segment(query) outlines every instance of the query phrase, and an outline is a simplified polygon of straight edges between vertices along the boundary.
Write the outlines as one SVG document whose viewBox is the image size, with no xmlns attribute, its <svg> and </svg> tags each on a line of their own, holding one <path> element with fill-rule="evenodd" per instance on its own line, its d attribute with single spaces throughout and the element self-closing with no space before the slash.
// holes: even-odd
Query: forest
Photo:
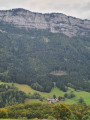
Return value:
<svg viewBox="0 0 90 120">
<path fill-rule="evenodd" d="M 23 84 L 27 84 L 36 90 L 46 92 L 50 92 L 53 87 L 54 87 L 54 83 L 55 81 L 57 87 L 63 91 L 67 91 L 68 87 L 74 88 L 76 90 L 83 90 L 89 92 L 90 92 L 90 41 L 90 37 L 76 37 L 70 38 L 62 34 L 55 33 L 51 33 L 47 31 L 43 30 L 38 30 L 34 29 L 30 30 L 30 29 L 25 30 L 25 29 L 16 28 L 13 26 L 0 22 L 0 29 L 3 31 L 0 31 L 0 80 L 3 82 L 11 82 Z M 60 73 L 57 71 L 61 71 L 62 72 L 58 75 L 50 74 L 54 72 Z"/>
</svg>

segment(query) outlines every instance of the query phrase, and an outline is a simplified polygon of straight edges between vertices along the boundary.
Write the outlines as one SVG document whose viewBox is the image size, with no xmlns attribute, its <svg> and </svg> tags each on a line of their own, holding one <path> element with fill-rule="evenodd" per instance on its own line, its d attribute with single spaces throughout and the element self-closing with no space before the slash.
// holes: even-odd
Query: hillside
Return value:
<svg viewBox="0 0 90 120">
<path fill-rule="evenodd" d="M 5 101 L 7 101 L 7 97 L 6 97 L 4 102 L 2 102 L 3 104 L 0 104 L 3 106 L 12 105 L 16 103 L 24 103 L 26 104 L 35 102 L 36 103 L 48 103 L 46 99 L 49 97 L 52 98 L 54 94 L 55 96 L 56 94 L 56 98 L 57 97 L 61 96 L 60 97 L 65 99 L 64 102 L 66 104 L 77 104 L 79 103 L 79 99 L 81 99 L 82 98 L 86 105 L 90 105 L 90 93 L 88 92 L 87 92 L 80 90 L 76 90 L 76 91 L 72 88 L 69 87 L 67 92 L 64 92 L 55 86 L 52 89 L 49 93 L 37 91 L 33 89 L 29 86 L 24 84 L 13 83 L 12 85 L 12 83 L 8 83 L 0 82 L 0 85 L 6 85 L 11 87 L 13 91 L 12 93 L 14 92 L 18 92 L 18 97 L 17 96 L 16 101 L 12 99 L 11 98 L 13 98 L 16 94 L 12 97 L 12 94 L 8 94 L 9 99 L 10 98 L 10 102 L 6 104 L 5 103 L 4 105 Z M 68 97 L 70 98 L 65 97 L 65 94 L 71 95 L 72 93 L 76 96 L 72 97 Z M 40 97 L 36 98 L 35 97 L 36 92 Z M 58 102 L 56 102 L 56 104 L 62 102 L 60 101 Z M 7 93 L 11 91 L 9 90 L 8 90 Z M 31 98 L 30 96 L 34 96 L 33 95 L 35 96 Z M 17 99 L 18 98 L 18 99 L 20 98 L 19 102 Z M 23 95 L 24 93 L 24 97 Z M 3 95 L 4 97 L 4 94 Z M 11 102 L 12 101 L 14 102 Z"/>
<path fill-rule="evenodd" d="M 58 96 L 64 97 L 64 94 L 67 94 L 65 93 L 70 94 L 73 90 L 73 92 L 75 95 L 75 97 L 73 98 L 66 98 L 64 102 L 67 104 L 77 104 L 79 99 L 82 98 L 83 98 L 83 99 L 87 105 L 90 105 L 90 93 L 83 91 L 79 90 L 75 91 L 74 89 L 70 88 L 69 87 L 67 92 L 64 92 L 56 87 L 53 88 L 50 93 L 48 93 L 36 91 L 32 89 L 27 85 L 15 84 L 17 83 L 14 84 L 15 86 L 16 87 L 21 91 L 25 92 L 26 94 L 31 93 L 32 93 L 32 94 L 36 92 L 40 94 L 41 96 L 45 98 L 45 99 L 49 97 L 53 97 L 53 95 L 56 95 L 56 97 L 60 97 Z M 35 100 L 33 100 L 29 99 L 31 100 L 26 100 L 26 103 L 30 103 L 32 101 L 33 103 L 33 101 L 37 102 L 36 98 Z"/>
<path fill-rule="evenodd" d="M 90 21 L 86 20 L 83 20 L 82 24 L 85 24 L 85 28 L 83 28 L 86 33 L 82 37 L 81 32 L 79 36 L 78 34 L 74 35 L 74 37 L 68 36 L 63 32 L 57 32 L 52 33 L 49 29 L 46 29 L 32 28 L 30 24 L 30 28 L 23 26 L 19 27 L 17 23 L 17 25 L 12 21 L 12 24 L 9 20 L 16 20 L 17 16 L 18 16 L 18 19 L 22 16 L 21 11 L 23 12 L 22 8 L 18 10 L 6 11 L 1 11 L 0 14 L 0 67 L 0 80 L 4 82 L 13 82 L 23 84 L 27 84 L 33 88 L 33 89 L 44 92 L 50 92 L 51 90 L 54 86 L 54 82 L 55 82 L 57 87 L 63 91 L 67 91 L 67 87 L 71 87 L 72 88 L 86 91 L 90 92 L 90 40 L 89 29 L 90 31 L 89 25 Z M 8 17 L 8 16 L 12 11 L 13 15 L 14 16 Z M 78 27 L 80 24 L 77 19 L 75 20 L 79 23 Z M 60 18 L 56 18 L 60 21 L 61 16 Z M 88 21 L 87 24 L 86 26 L 86 21 Z M 25 25 L 29 26 L 28 23 Z M 21 16 L 20 16 L 17 14 L 21 14 Z M 4 16 L 2 20 L 2 18 L 3 14 Z M 42 26 L 41 24 L 38 26 Z M 52 20 L 51 17 L 50 20 Z M 34 14 L 36 13 L 31 13 Z"/>
</svg>

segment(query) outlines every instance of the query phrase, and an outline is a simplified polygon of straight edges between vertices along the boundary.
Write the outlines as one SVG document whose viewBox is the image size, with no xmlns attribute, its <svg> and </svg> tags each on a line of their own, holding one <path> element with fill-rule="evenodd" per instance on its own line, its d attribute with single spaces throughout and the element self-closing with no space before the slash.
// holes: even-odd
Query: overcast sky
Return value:
<svg viewBox="0 0 90 120">
<path fill-rule="evenodd" d="M 89 19 L 90 21 L 90 0 L 0 0 L 0 10 L 6 10 L 14 8 L 23 8 L 31 11 L 34 12 L 49 13 L 54 12 L 63 13 L 67 15 L 76 17 L 84 19 Z"/>
</svg>

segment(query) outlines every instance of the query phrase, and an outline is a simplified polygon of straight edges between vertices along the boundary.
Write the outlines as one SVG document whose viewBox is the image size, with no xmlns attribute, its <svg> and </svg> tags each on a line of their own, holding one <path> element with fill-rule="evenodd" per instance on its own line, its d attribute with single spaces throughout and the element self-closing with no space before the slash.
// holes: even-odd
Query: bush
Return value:
<svg viewBox="0 0 90 120">
<path fill-rule="evenodd" d="M 3 108 L 1 108 L 0 111 L 0 118 L 7 118 L 8 116 L 8 114 L 7 109 Z"/>
</svg>

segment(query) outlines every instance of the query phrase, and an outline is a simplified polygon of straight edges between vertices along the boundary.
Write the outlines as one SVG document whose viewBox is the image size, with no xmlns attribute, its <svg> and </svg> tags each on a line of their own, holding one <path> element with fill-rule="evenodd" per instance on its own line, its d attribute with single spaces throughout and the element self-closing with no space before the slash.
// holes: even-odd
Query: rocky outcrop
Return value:
<svg viewBox="0 0 90 120">
<path fill-rule="evenodd" d="M 83 36 L 88 34 L 89 31 L 90 33 L 90 20 L 83 20 L 76 18 L 64 15 L 65 14 L 58 13 L 44 14 L 31 12 L 27 10 L 21 9 L 11 9 L 13 10 L 1 11 L 0 12 L 0 21 L 6 22 L 10 24 L 13 24 L 14 26 L 22 28 L 23 27 L 27 29 L 29 28 L 32 29 L 32 28 L 39 29 L 46 29 L 54 33 L 62 33 L 70 37 L 76 36 L 78 35 Z"/>
</svg>

